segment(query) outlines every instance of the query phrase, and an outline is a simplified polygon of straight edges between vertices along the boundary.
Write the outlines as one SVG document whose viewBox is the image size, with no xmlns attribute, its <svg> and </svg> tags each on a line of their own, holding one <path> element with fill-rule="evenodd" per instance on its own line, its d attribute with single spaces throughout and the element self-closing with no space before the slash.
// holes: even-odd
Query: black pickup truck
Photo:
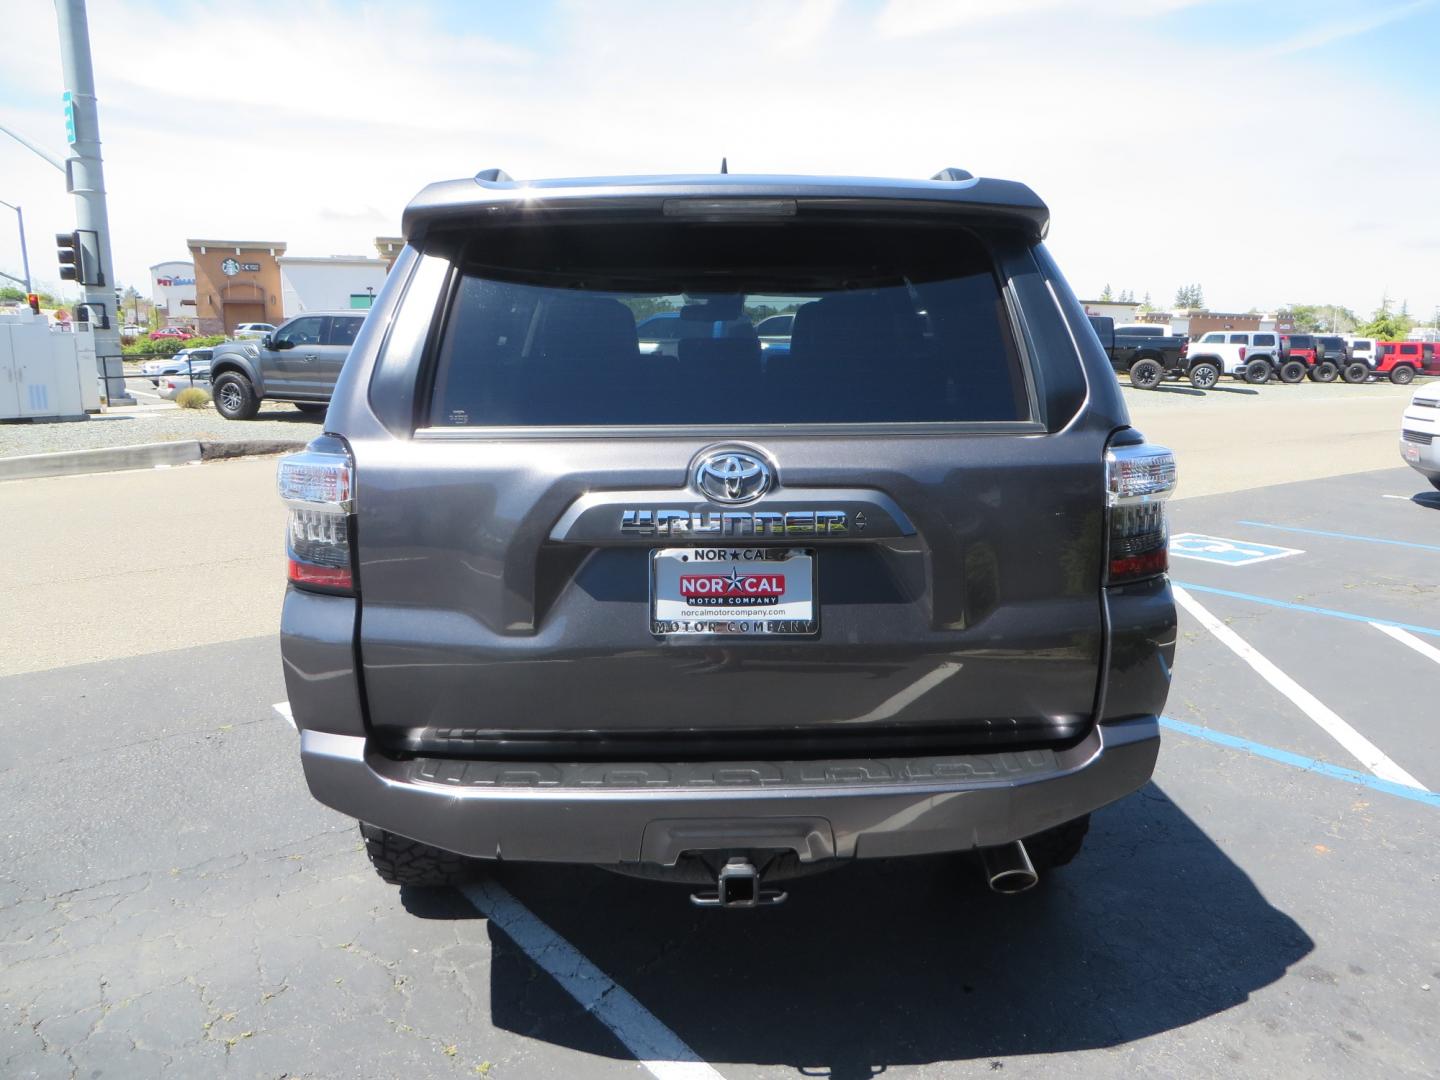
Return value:
<svg viewBox="0 0 1440 1080">
<path fill-rule="evenodd" d="M 1186 358 L 1187 337 L 1165 335 L 1164 327 L 1134 326 L 1115 327 L 1113 318 L 1106 316 L 1090 316 L 1090 321 L 1117 374 L 1127 374 L 1133 386 L 1144 389 L 1154 389 L 1167 377 L 1188 377 L 1196 388 L 1207 389 L 1218 381 L 1220 374 L 1218 366 L 1207 361 L 1191 365 Z"/>
</svg>

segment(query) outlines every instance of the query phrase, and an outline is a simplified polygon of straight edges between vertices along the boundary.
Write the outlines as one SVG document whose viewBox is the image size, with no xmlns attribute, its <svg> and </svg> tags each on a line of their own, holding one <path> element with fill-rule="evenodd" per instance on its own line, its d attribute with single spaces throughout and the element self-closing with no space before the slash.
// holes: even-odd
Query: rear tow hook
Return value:
<svg viewBox="0 0 1440 1080">
<path fill-rule="evenodd" d="M 759 872 L 753 863 L 741 856 L 730 858 L 717 874 L 715 891 L 694 892 L 690 898 L 693 905 L 704 907 L 719 907 L 729 909 L 742 909 L 777 905 L 785 902 L 789 894 L 783 890 L 762 888 Z"/>
</svg>

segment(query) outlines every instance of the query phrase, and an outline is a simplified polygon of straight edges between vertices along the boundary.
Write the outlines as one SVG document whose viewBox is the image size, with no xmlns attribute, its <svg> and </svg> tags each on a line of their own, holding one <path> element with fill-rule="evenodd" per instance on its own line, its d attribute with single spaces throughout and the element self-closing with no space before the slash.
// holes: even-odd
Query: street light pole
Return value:
<svg viewBox="0 0 1440 1080">
<path fill-rule="evenodd" d="M 119 313 L 114 294 L 115 284 L 101 154 L 98 117 L 85 0 L 55 0 L 68 113 L 74 119 L 68 133 L 73 154 L 67 161 L 67 188 L 75 196 L 77 229 L 95 232 L 99 258 L 99 282 L 82 285 L 82 300 L 90 313 L 98 366 L 105 377 L 102 384 L 105 399 L 111 404 L 136 404 L 125 388 L 118 327 Z M 102 314 L 114 311 L 115 319 L 105 319 Z"/>
<path fill-rule="evenodd" d="M 0 204 L 13 209 L 17 213 L 23 273 L 26 293 L 32 293 L 32 289 L 25 234 L 22 208 L 18 205 L 11 204 L 1 199 Z"/>
</svg>

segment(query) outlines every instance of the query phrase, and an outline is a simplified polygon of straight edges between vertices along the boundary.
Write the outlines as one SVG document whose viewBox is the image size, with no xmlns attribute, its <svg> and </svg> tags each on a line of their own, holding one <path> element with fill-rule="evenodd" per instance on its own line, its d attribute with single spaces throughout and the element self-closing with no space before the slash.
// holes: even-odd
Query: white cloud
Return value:
<svg viewBox="0 0 1440 1080">
<path fill-rule="evenodd" d="M 294 254 L 356 253 L 397 228 L 404 203 L 425 183 L 499 165 L 518 177 L 714 170 L 726 155 L 733 171 L 927 176 L 946 164 L 1028 181 L 1053 207 L 1052 249 L 1079 292 L 1096 292 L 1105 282 L 1168 302 L 1178 284 L 1199 281 L 1215 307 L 1266 307 L 1290 300 L 1337 301 L 1368 310 L 1386 287 L 1419 313 L 1440 302 L 1433 264 L 1440 220 L 1429 179 L 1440 169 L 1440 149 L 1410 137 L 1430 123 L 1424 103 L 1399 98 L 1380 80 L 1331 82 L 1312 79 L 1302 56 L 1252 65 L 1227 42 L 1208 49 L 1161 40 L 1152 21 L 1090 18 L 1070 0 L 1047 0 L 1051 12 L 902 37 L 881 37 L 874 17 L 855 5 L 734 0 L 722 10 L 700 3 L 568 6 L 549 19 L 541 42 L 522 49 L 441 24 L 409 4 L 338 10 L 322 0 L 246 8 L 179 7 L 163 17 L 134 0 L 92 6 L 110 205 L 118 270 L 125 281 L 141 281 L 148 264 L 183 254 L 185 237 L 285 239 Z M 0 144 L 0 198 L 25 202 L 37 276 L 54 279 L 47 234 L 72 224 L 70 204 L 53 171 L 17 147 Z M 59 88 L 53 20 L 47 12 L 16 27 L 6 51 L 26 56 L 22 84 Z M 1305 131 L 1309 169 L 1259 168 L 1255 148 L 1271 147 L 1278 162 L 1299 117 L 1325 118 L 1318 140 Z M 59 107 L 27 100 L 0 107 L 4 122 L 58 142 Z M 1403 171 L 1350 141 L 1361 130 L 1368 145 L 1405 144 L 1412 158 Z M 173 64 L 139 64 L 158 40 L 175 43 Z M 0 216 L 0 268 L 11 268 L 12 234 Z M 1155 10 L 1156 2 L 1121 0 L 1127 11 Z"/>
<path fill-rule="evenodd" d="M 1431 6 L 1433 0 L 1413 0 L 1411 2 L 1351 17 L 1332 20 L 1307 28 L 1260 51 L 1260 55 L 1285 56 L 1319 47 L 1385 26 Z"/>
<path fill-rule="evenodd" d="M 1210 0 L 1111 0 L 1098 10 L 1093 0 L 888 0 L 876 18 L 876 26 L 883 35 L 899 37 L 919 35 L 1002 19 L 1014 19 L 1068 12 L 1080 14 L 1087 18 L 1114 19 L 1141 18 L 1164 14 Z"/>
</svg>

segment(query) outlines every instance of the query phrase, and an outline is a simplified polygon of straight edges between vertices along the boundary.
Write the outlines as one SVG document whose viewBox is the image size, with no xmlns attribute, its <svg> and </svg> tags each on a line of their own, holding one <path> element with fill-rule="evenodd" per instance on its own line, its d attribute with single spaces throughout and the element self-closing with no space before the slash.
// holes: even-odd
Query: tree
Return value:
<svg viewBox="0 0 1440 1080">
<path fill-rule="evenodd" d="M 1389 299 L 1388 294 L 1382 297 L 1381 304 L 1370 321 L 1356 327 L 1356 335 L 1391 341 L 1404 339 L 1413 324 L 1403 301 L 1401 311 L 1397 313 L 1389 311 Z"/>
<path fill-rule="evenodd" d="M 1204 310 L 1205 306 L 1202 287 L 1198 284 L 1183 285 L 1176 291 L 1175 304 L 1176 308 Z"/>
<path fill-rule="evenodd" d="M 1122 291 L 1119 296 L 1119 301 L 1123 303 L 1133 303 L 1134 301 L 1133 295 L 1129 289 Z"/>
<path fill-rule="evenodd" d="M 1104 285 L 1099 298 L 1101 302 L 1109 302 L 1114 299 L 1111 287 L 1109 283 Z"/>
<path fill-rule="evenodd" d="M 1139 307 L 1140 313 L 1147 313 L 1153 310 L 1151 293 L 1147 290 L 1144 295 Z"/>
</svg>

